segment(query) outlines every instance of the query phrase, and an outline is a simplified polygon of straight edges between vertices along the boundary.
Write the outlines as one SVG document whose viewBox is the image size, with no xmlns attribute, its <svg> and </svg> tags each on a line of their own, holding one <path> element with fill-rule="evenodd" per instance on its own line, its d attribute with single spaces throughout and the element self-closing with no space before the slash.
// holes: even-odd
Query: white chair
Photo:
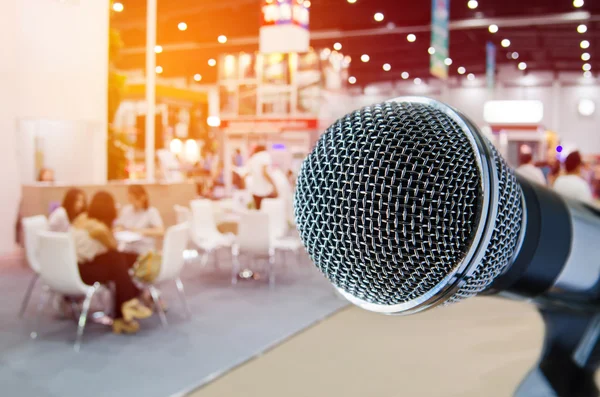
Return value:
<svg viewBox="0 0 600 397">
<path fill-rule="evenodd" d="M 297 255 L 302 245 L 300 239 L 292 236 L 288 236 L 289 230 L 289 226 L 287 216 L 288 212 L 285 201 L 277 198 L 278 199 L 263 199 L 261 205 L 261 211 L 267 213 L 269 216 L 269 222 L 271 229 L 271 241 L 272 247 L 276 250 L 291 251 Z"/>
<path fill-rule="evenodd" d="M 222 234 L 218 231 L 214 215 L 213 201 L 205 199 L 197 199 L 190 202 L 192 217 L 190 235 L 193 243 L 204 252 L 202 264 L 205 265 L 210 255 L 218 249 L 223 248 L 230 247 L 233 241 L 233 237 Z"/>
<path fill-rule="evenodd" d="M 232 247 L 233 266 L 232 267 L 232 284 L 236 284 L 238 275 L 240 271 L 239 255 L 242 253 L 248 255 L 253 259 L 259 258 L 268 260 L 268 267 L 269 285 L 273 287 L 275 282 L 274 255 L 274 249 L 272 248 L 270 230 L 269 217 L 267 213 L 258 211 L 249 211 L 241 215 L 240 221 L 238 227 L 238 232 L 236 240 Z"/>
<path fill-rule="evenodd" d="M 148 287 L 160 317 L 161 322 L 163 326 L 167 326 L 167 322 L 166 315 L 159 300 L 160 295 L 156 285 L 166 281 L 174 281 L 176 285 L 181 302 L 188 318 L 192 315 L 185 297 L 183 284 L 180 278 L 180 274 L 185 263 L 184 253 L 189 241 L 189 225 L 186 223 L 181 224 L 169 227 L 166 231 L 163 244 L 162 257 L 162 261 L 159 273 L 157 277 Z"/>
<path fill-rule="evenodd" d="M 69 233 L 58 233 L 46 231 L 38 233 L 38 256 L 40 268 L 39 275 L 45 286 L 37 308 L 36 328 L 31 334 L 31 338 L 36 338 L 42 311 L 54 293 L 71 296 L 81 295 L 85 296 L 78 322 L 78 326 L 74 349 L 79 351 L 92 299 L 100 287 L 101 283 L 96 283 L 92 286 L 86 285 L 81 279 L 79 271 L 74 243 Z"/>
<path fill-rule="evenodd" d="M 22 223 L 24 235 L 24 242 L 26 259 L 30 267 L 35 272 L 30 282 L 21 305 L 19 313 L 19 317 L 22 317 L 28 305 L 34 287 L 39 277 L 40 267 L 38 259 L 38 233 L 49 229 L 48 220 L 44 215 L 22 218 Z"/>
<path fill-rule="evenodd" d="M 177 224 L 185 223 L 186 222 L 190 222 L 192 219 L 192 215 L 191 210 L 187 207 L 179 205 L 174 205 L 174 209 L 176 213 L 176 220 Z"/>
</svg>

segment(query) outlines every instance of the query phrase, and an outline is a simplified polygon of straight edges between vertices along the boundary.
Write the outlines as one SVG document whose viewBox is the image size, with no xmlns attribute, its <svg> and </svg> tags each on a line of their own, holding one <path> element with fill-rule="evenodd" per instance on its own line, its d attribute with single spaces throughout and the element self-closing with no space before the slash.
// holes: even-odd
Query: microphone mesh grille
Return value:
<svg viewBox="0 0 600 397">
<path fill-rule="evenodd" d="M 355 297 L 371 303 L 390 305 L 408 302 L 429 292 L 457 267 L 471 247 L 480 218 L 482 201 L 481 174 L 473 148 L 462 128 L 443 112 L 431 106 L 417 103 L 388 102 L 362 108 L 340 119 L 323 134 L 312 152 L 303 163 L 298 179 L 295 197 L 295 214 L 298 230 L 312 260 L 332 283 Z M 516 241 L 510 247 L 503 243 L 506 235 L 518 234 L 518 223 L 498 219 L 497 224 L 505 225 L 494 232 L 483 266 L 477 269 L 451 300 L 456 300 L 480 292 L 504 269 L 513 252 Z M 514 178 L 498 155 L 502 182 L 518 192 Z M 515 216 L 514 205 L 506 210 L 500 210 L 499 217 Z M 517 202 L 512 194 L 503 201 Z"/>
</svg>

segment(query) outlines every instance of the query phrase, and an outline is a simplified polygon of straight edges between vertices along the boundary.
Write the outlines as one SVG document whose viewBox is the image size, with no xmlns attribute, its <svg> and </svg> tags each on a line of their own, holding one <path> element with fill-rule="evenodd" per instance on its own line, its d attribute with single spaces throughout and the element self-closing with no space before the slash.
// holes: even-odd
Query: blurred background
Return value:
<svg viewBox="0 0 600 397">
<path fill-rule="evenodd" d="M 0 292 L 0 384 L 9 395 L 34 396 L 308 395 L 510 395 L 538 354 L 543 328 L 533 308 L 487 298 L 412 318 L 382 318 L 350 309 L 312 265 L 295 230 L 292 200 L 297 172 L 322 132 L 339 118 L 356 109 L 401 96 L 427 96 L 453 105 L 479 126 L 517 172 L 564 194 L 595 201 L 600 193 L 599 64 L 600 2 L 589 0 L 219 0 L 43 0 L 0 0 L 0 107 L 2 210 L 0 226 Z"/>
</svg>

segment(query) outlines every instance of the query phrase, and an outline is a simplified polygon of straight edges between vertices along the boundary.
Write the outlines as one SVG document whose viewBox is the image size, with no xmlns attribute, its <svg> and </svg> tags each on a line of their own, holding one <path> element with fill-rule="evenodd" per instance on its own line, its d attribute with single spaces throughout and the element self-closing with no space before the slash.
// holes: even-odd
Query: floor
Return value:
<svg viewBox="0 0 600 397">
<path fill-rule="evenodd" d="M 163 296 L 171 306 L 167 316 L 170 323 L 167 329 L 162 329 L 156 316 L 143 321 L 141 333 L 133 336 L 113 335 L 104 325 L 92 324 L 86 331 L 81 352 L 77 353 L 71 348 L 75 333 L 74 321 L 54 318 L 50 309 L 43 317 L 38 340 L 28 337 L 34 325 L 35 305 L 41 288 L 37 288 L 25 317 L 19 320 L 17 312 L 32 272 L 22 265 L 20 258 L 0 261 L 0 395 L 26 397 L 125 396 L 162 397 L 182 395 L 259 354 L 335 312 L 346 305 L 306 258 L 300 264 L 279 269 L 276 287 L 271 289 L 262 281 L 243 281 L 234 287 L 229 286 L 229 269 L 218 271 L 211 264 L 202 269 L 199 262 L 188 264 L 183 276 L 188 299 L 193 315 L 191 321 L 185 319 L 176 296 L 174 285 L 163 286 Z"/>
<path fill-rule="evenodd" d="M 269 397 L 341 396 L 346 397 L 384 396 L 437 397 L 510 397 L 519 383 L 535 362 L 539 353 L 543 329 L 541 320 L 533 308 L 525 304 L 493 298 L 474 298 L 449 307 L 436 309 L 412 316 L 390 317 L 369 313 L 353 307 L 345 309 L 275 348 L 187 396 L 192 397 L 258 396 Z"/>
</svg>

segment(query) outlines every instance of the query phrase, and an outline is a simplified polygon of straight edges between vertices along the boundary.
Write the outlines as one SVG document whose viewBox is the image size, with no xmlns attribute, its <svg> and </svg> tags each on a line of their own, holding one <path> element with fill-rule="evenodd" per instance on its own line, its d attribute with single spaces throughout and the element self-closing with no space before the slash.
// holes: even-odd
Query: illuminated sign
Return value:
<svg viewBox="0 0 600 397">
<path fill-rule="evenodd" d="M 302 4 L 292 4 L 292 0 L 285 0 L 283 1 L 267 1 L 265 5 L 262 6 L 263 22 L 263 26 L 287 24 L 292 24 L 306 28 L 308 28 L 309 20 L 309 10 Z"/>
</svg>

